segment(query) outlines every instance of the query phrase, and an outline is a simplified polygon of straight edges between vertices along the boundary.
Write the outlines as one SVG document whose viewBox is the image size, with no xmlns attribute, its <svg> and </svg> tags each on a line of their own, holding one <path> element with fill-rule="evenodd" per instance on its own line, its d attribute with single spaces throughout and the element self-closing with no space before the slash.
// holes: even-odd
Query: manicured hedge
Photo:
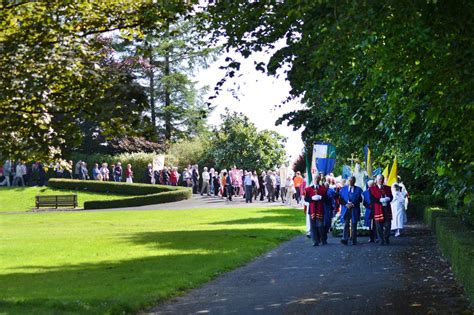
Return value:
<svg viewBox="0 0 474 315">
<path fill-rule="evenodd" d="M 173 191 L 164 192 L 140 196 L 126 197 L 122 199 L 110 200 L 104 200 L 88 201 L 84 202 L 84 209 L 97 209 L 118 208 L 140 206 L 154 204 L 165 203 L 183 200 L 191 198 L 191 190 L 187 188 L 181 188 L 181 189 Z"/>
<path fill-rule="evenodd" d="M 190 188 L 169 186 L 144 184 L 131 184 L 118 182 L 106 182 L 87 180 L 51 179 L 48 184 L 53 188 L 62 189 L 108 193 L 124 195 L 123 199 L 109 200 L 86 201 L 84 204 L 84 209 L 97 209 L 118 208 L 140 206 L 178 201 L 191 198 L 192 193 Z"/>
<path fill-rule="evenodd" d="M 466 292 L 471 300 L 471 304 L 474 304 L 474 231 L 462 222 L 459 217 L 454 217 L 448 210 L 438 207 L 431 207 L 427 206 L 424 210 L 423 218 L 425 223 L 431 227 L 435 231 L 438 245 L 441 251 L 450 263 L 456 277 L 464 286 Z"/>
<path fill-rule="evenodd" d="M 122 182 L 108 182 L 89 180 L 82 180 L 60 179 L 49 179 L 48 185 L 54 188 L 61 189 L 80 190 L 115 194 L 132 195 L 145 195 L 178 190 L 183 188 L 181 187 L 167 186 L 161 185 L 139 184 L 130 184 Z"/>
<path fill-rule="evenodd" d="M 464 286 L 466 292 L 470 298 L 472 304 L 474 304 L 474 231 L 468 229 L 457 217 L 447 217 L 439 216 L 435 218 L 436 234 L 438 244 L 443 254 L 448 260 L 456 277 Z"/>
<path fill-rule="evenodd" d="M 426 207 L 424 213 L 423 217 L 423 221 L 434 230 L 436 230 L 436 225 L 437 221 L 436 218 L 441 217 L 447 217 L 452 216 L 447 210 L 439 207 Z"/>
</svg>

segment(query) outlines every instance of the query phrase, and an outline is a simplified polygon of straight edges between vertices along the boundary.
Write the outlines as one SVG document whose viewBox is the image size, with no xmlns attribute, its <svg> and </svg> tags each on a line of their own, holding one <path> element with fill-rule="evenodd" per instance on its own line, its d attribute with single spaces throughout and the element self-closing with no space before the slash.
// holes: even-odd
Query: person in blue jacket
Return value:
<svg viewBox="0 0 474 315">
<path fill-rule="evenodd" d="M 323 201 L 324 201 L 324 214 L 323 227 L 325 230 L 324 236 L 325 236 L 322 240 L 323 245 L 327 244 L 327 235 L 330 229 L 332 221 L 332 219 L 335 207 L 335 199 L 336 191 L 332 188 L 330 188 L 328 181 L 327 183 L 326 181 L 325 186 L 327 190 L 326 197 Z"/>
<path fill-rule="evenodd" d="M 352 228 L 350 232 L 353 246 L 357 244 L 357 223 L 360 218 L 360 203 L 362 202 L 362 198 L 363 190 L 359 187 L 354 185 L 356 180 L 354 176 L 349 177 L 349 185 L 344 187 L 340 190 L 339 195 L 341 206 L 341 220 L 344 224 L 343 236 L 341 242 L 342 244 L 347 245 L 349 238 L 349 228 L 352 224 Z"/>
<path fill-rule="evenodd" d="M 371 208 L 370 193 L 370 192 L 369 188 L 373 186 L 374 185 L 374 181 L 370 179 L 367 183 L 368 188 L 364 191 L 363 196 L 363 204 L 365 208 L 364 225 L 369 228 L 369 243 L 373 243 L 375 242 L 376 234 L 376 227 L 374 218 L 374 214 Z"/>
</svg>

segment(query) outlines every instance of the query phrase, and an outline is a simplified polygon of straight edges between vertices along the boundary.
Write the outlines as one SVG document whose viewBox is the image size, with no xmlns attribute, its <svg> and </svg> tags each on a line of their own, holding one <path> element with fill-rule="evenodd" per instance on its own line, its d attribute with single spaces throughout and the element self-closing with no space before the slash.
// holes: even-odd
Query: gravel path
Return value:
<svg viewBox="0 0 474 315">
<path fill-rule="evenodd" d="M 439 254 L 434 238 L 426 227 L 420 224 L 411 224 L 401 238 L 393 239 L 388 247 L 367 243 L 367 238 L 361 237 L 359 246 L 342 246 L 337 238 L 330 238 L 328 246 L 312 247 L 310 241 L 303 236 L 299 236 L 243 267 L 225 274 L 213 281 L 189 292 L 185 295 L 163 303 L 144 313 L 151 314 L 346 314 L 350 313 L 363 314 L 474 314 L 461 288 L 455 281 L 448 265 Z"/>
</svg>

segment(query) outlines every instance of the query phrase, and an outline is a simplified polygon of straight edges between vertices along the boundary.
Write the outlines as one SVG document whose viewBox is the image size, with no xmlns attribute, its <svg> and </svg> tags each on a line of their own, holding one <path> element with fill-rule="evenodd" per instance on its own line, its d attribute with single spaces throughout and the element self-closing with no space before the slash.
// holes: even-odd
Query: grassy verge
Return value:
<svg viewBox="0 0 474 315">
<path fill-rule="evenodd" d="M 71 190 L 55 189 L 47 187 L 16 187 L 10 188 L 4 187 L 0 187 L 0 212 L 23 212 L 31 210 L 35 207 L 35 195 L 61 195 L 76 194 L 78 195 L 79 207 L 84 207 L 84 202 L 89 201 L 110 200 L 114 200 L 124 198 L 120 195 L 103 193 L 87 192 Z"/>
<path fill-rule="evenodd" d="M 206 282 L 224 272 L 242 265 L 302 231 L 304 216 L 298 210 L 282 208 L 256 208 L 234 209 L 225 208 L 175 211 L 143 211 L 51 213 L 41 213 L 33 215 L 0 215 L 0 305 L 0 312 L 45 314 L 58 313 L 113 313 L 132 312 L 149 307 L 160 301 Z"/>
</svg>

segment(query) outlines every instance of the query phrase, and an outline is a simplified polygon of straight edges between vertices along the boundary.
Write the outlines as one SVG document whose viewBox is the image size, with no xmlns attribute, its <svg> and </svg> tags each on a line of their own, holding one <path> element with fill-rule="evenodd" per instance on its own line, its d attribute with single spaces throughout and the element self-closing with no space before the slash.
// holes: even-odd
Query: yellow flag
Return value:
<svg viewBox="0 0 474 315">
<path fill-rule="evenodd" d="M 389 186 L 391 186 L 396 182 L 397 178 L 397 158 L 395 157 L 390 173 L 388 177 L 387 184 Z"/>
</svg>

